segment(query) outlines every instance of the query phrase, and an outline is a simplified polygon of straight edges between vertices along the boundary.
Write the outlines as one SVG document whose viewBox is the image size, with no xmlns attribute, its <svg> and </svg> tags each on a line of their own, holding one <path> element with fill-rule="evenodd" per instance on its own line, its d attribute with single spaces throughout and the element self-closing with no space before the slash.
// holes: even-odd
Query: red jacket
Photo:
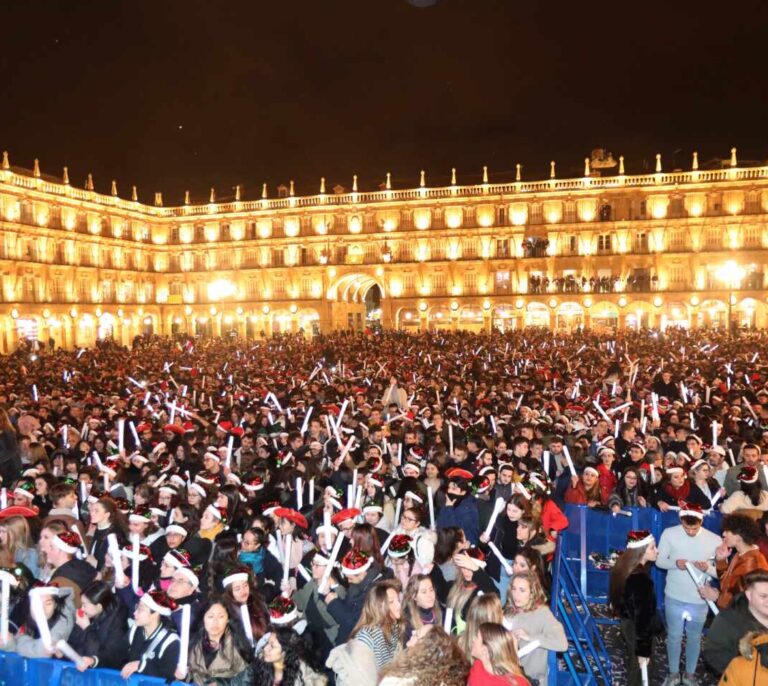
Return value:
<svg viewBox="0 0 768 686">
<path fill-rule="evenodd" d="M 544 502 L 541 514 L 542 528 L 549 541 L 553 541 L 554 539 L 550 532 L 553 530 L 558 532 L 566 529 L 569 525 L 568 519 L 553 500 L 549 499 Z"/>
<path fill-rule="evenodd" d="M 530 686 L 529 682 L 524 676 L 502 675 L 495 675 L 488 672 L 485 668 L 481 660 L 475 660 L 470 671 L 467 683 L 467 686 Z"/>
</svg>

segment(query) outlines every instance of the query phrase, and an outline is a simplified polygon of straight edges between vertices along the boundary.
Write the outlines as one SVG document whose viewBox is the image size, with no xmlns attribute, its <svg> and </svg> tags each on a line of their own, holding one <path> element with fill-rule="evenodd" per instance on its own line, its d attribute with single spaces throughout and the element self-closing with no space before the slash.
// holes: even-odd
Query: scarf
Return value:
<svg viewBox="0 0 768 686">
<path fill-rule="evenodd" d="M 261 547 L 258 551 L 239 552 L 239 560 L 250 567 L 256 575 L 260 575 L 263 573 L 264 551 Z"/>
</svg>

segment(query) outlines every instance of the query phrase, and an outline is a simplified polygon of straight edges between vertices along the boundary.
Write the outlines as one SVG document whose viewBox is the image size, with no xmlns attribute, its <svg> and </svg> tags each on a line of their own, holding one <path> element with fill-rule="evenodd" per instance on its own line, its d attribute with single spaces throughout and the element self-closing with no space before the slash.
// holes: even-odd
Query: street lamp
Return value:
<svg viewBox="0 0 768 686">
<path fill-rule="evenodd" d="M 746 273 L 745 269 L 732 260 L 730 260 L 725 263 L 717 270 L 716 275 L 718 279 L 725 283 L 728 289 L 727 314 L 727 329 L 729 337 L 732 336 L 733 331 L 732 322 L 732 300 L 733 290 L 739 286 Z"/>
</svg>

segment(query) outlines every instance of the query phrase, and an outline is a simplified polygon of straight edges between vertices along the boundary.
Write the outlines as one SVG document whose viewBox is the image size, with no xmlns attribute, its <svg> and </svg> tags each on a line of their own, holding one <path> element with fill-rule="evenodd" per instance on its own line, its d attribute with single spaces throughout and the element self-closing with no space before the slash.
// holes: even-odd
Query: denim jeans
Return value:
<svg viewBox="0 0 768 686">
<path fill-rule="evenodd" d="M 665 615 L 667 630 L 667 650 L 668 664 L 670 673 L 680 673 L 680 661 L 682 645 L 683 632 L 686 636 L 685 673 L 695 674 L 701 647 L 702 631 L 707 617 L 708 607 L 706 603 L 689 603 L 678 601 L 665 594 Z M 690 618 L 684 617 L 685 612 Z"/>
<path fill-rule="evenodd" d="M 506 603 L 506 600 L 509 583 L 511 576 L 506 571 L 504 566 L 500 564 L 500 576 L 499 580 L 494 582 L 499 592 L 502 606 Z M 510 567 L 512 566 L 514 560 L 507 560 Z"/>
</svg>

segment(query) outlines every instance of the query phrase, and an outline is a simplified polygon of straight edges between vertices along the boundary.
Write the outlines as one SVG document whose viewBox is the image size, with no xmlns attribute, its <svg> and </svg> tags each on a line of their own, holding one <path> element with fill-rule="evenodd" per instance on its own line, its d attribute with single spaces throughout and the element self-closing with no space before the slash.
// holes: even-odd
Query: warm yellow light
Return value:
<svg viewBox="0 0 768 686">
<path fill-rule="evenodd" d="M 486 299 L 484 301 L 483 299 L 482 305 L 483 309 L 488 310 L 491 308 L 491 304 L 490 300 Z"/>
<path fill-rule="evenodd" d="M 148 316 L 144 318 L 143 323 L 147 325 L 152 324 L 152 318 Z"/>
<path fill-rule="evenodd" d="M 555 298 L 551 298 L 548 303 L 550 307 L 554 309 L 557 305 L 557 301 Z"/>
<path fill-rule="evenodd" d="M 461 208 L 450 208 L 445 211 L 445 222 L 447 227 L 451 229 L 455 229 L 460 227 L 462 223 L 462 212 Z"/>
<path fill-rule="evenodd" d="M 450 309 L 455 312 L 456 311 L 459 309 L 459 303 L 456 301 L 452 301 L 450 305 Z"/>
<path fill-rule="evenodd" d="M 399 297 L 403 291 L 403 287 L 401 279 L 392 279 L 390 282 L 390 291 L 393 297 Z"/>
<path fill-rule="evenodd" d="M 215 316 L 217 313 L 217 309 L 214 305 L 209 308 L 209 312 L 211 316 Z"/>
<path fill-rule="evenodd" d="M 376 275 L 380 277 L 383 276 L 384 272 L 384 268 L 380 266 L 378 266 L 375 271 Z"/>
<path fill-rule="evenodd" d="M 414 225 L 417 229 L 421 230 L 425 230 L 429 228 L 431 224 L 431 211 L 428 209 L 417 209 L 414 213 Z"/>
<path fill-rule="evenodd" d="M 228 315 L 224 318 L 225 324 L 230 325 L 233 323 L 233 317 L 230 315 Z"/>
<path fill-rule="evenodd" d="M 298 306 L 294 303 L 292 303 L 289 308 L 289 309 L 292 314 L 296 314 L 296 313 L 298 310 Z"/>
<path fill-rule="evenodd" d="M 623 308 L 624 307 L 627 305 L 627 301 L 626 297 L 622 296 L 618 299 L 618 302 L 619 306 Z"/>
<path fill-rule="evenodd" d="M 653 304 L 657 307 L 661 307 L 662 303 L 663 305 L 663 300 L 661 296 L 656 296 L 653 301 Z"/>
<path fill-rule="evenodd" d="M 77 316 L 78 312 L 77 308 L 72 307 L 69 313 L 71 318 L 75 319 Z"/>
<path fill-rule="evenodd" d="M 358 215 L 354 215 L 349 219 L 349 223 L 348 225 L 350 233 L 357 234 L 361 232 L 362 228 L 362 223 L 360 218 Z"/>
<path fill-rule="evenodd" d="M 405 319 L 407 320 L 411 320 L 412 318 L 412 313 L 410 312 L 406 312 L 404 316 Z"/>
<path fill-rule="evenodd" d="M 698 297 L 698 296 L 693 295 L 690 299 L 690 302 L 692 306 L 696 306 L 698 305 L 700 301 Z"/>
<path fill-rule="evenodd" d="M 300 226 L 298 219 L 294 218 L 287 218 L 284 223 L 284 232 L 287 237 L 294 237 L 298 235 Z"/>
<path fill-rule="evenodd" d="M 585 308 L 587 308 L 587 309 L 591 307 L 593 303 L 591 298 L 588 297 L 584 299 L 583 303 Z"/>
<path fill-rule="evenodd" d="M 17 319 L 19 316 L 19 311 L 17 308 L 13 308 L 11 311 L 11 316 L 13 319 Z"/>
<path fill-rule="evenodd" d="M 182 323 L 182 318 L 178 317 L 175 317 L 173 321 L 174 321 L 174 324 L 179 325 Z"/>
<path fill-rule="evenodd" d="M 232 297 L 236 291 L 236 285 L 231 281 L 224 279 L 220 279 L 213 282 L 208 285 L 208 296 L 209 300 L 220 300 Z"/>
<path fill-rule="evenodd" d="M 238 316 L 242 316 L 244 311 L 241 305 L 236 308 L 236 313 Z"/>
<path fill-rule="evenodd" d="M 732 260 L 729 260 L 720 267 L 716 273 L 717 278 L 725 283 L 730 288 L 736 288 L 739 284 L 746 274 L 745 269 Z"/>
<path fill-rule="evenodd" d="M 270 308 L 269 305 L 264 304 L 262 308 L 262 311 L 265 315 L 269 313 L 270 312 Z"/>
<path fill-rule="evenodd" d="M 186 316 L 190 316 L 192 314 L 192 310 L 191 306 L 187 305 L 184 309 L 184 312 Z"/>
<path fill-rule="evenodd" d="M 703 209 L 703 205 L 699 202 L 692 202 L 689 207 L 689 215 L 694 217 L 698 217 L 702 215 Z"/>
<path fill-rule="evenodd" d="M 518 298 L 515 303 L 515 305 L 518 309 L 522 309 L 524 307 L 525 303 L 523 299 L 522 298 Z"/>
<path fill-rule="evenodd" d="M 426 311 L 428 307 L 427 303 L 422 301 L 422 302 L 419 303 L 418 307 L 421 312 L 425 312 Z"/>
</svg>

